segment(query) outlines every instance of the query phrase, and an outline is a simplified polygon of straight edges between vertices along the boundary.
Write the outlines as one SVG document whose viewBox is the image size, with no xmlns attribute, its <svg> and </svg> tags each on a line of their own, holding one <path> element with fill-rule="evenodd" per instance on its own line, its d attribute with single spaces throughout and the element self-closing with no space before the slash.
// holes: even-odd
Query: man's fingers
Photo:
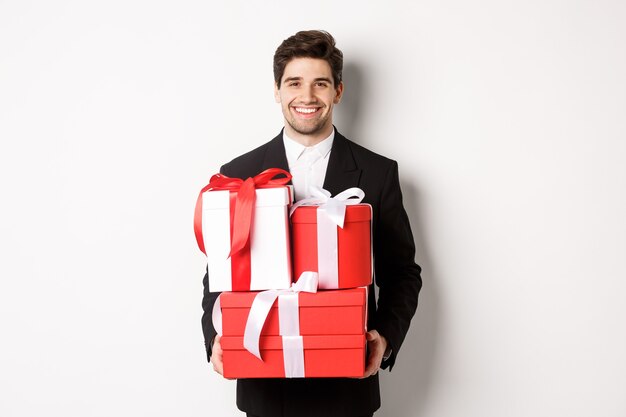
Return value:
<svg viewBox="0 0 626 417">
<path fill-rule="evenodd" d="M 214 362 L 213 364 L 213 368 L 215 372 L 220 373 L 218 374 L 223 375 L 223 369 L 222 367 L 218 365 Z"/>
<path fill-rule="evenodd" d="M 367 332 L 366 333 L 366 340 L 369 342 L 374 341 L 380 337 L 379 332 L 378 334 L 377 330 L 372 330 Z"/>
<path fill-rule="evenodd" d="M 213 345 L 212 354 L 210 360 L 213 365 L 213 369 L 218 373 L 223 376 L 223 362 L 222 357 L 223 353 L 221 348 L 220 339 L 219 335 L 215 337 Z"/>
<path fill-rule="evenodd" d="M 214 371 L 220 374 L 221 375 L 223 375 L 223 364 L 221 358 L 214 354 L 214 355 L 211 356 L 211 363 L 212 361 Z"/>
<path fill-rule="evenodd" d="M 382 358 L 384 353 L 384 348 L 382 344 L 381 337 L 375 329 L 371 331 L 366 333 L 366 338 L 368 343 L 368 347 L 369 353 L 367 360 L 366 367 L 363 378 L 366 378 L 377 373 L 380 368 L 382 362 Z"/>
<path fill-rule="evenodd" d="M 368 377 L 377 373 L 379 369 L 379 366 L 375 363 L 368 363 L 366 370 L 365 370 L 363 378 L 364 378 Z"/>
</svg>

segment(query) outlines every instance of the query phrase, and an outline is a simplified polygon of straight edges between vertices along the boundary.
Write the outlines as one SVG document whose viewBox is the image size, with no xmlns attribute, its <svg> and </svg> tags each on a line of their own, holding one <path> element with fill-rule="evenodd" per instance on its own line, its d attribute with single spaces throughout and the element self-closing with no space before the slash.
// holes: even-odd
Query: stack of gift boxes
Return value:
<svg viewBox="0 0 626 417">
<path fill-rule="evenodd" d="M 228 378 L 359 377 L 364 375 L 366 355 L 367 287 L 372 282 L 371 206 L 360 203 L 364 193 L 359 189 L 350 189 L 332 198 L 326 190 L 313 190 L 313 197 L 292 204 L 292 190 L 287 184 L 291 178 L 288 172 L 278 169 L 271 169 L 246 180 L 215 175 L 199 195 L 195 216 L 195 230 L 200 249 L 207 255 L 210 292 L 221 292 L 213 310 L 213 323 L 221 337 L 224 376 Z"/>
</svg>

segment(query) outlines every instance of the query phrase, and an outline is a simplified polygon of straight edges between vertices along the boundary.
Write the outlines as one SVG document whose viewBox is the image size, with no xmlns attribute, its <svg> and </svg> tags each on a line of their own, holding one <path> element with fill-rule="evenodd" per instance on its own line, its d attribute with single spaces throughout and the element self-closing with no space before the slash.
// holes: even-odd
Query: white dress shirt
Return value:
<svg viewBox="0 0 626 417">
<path fill-rule="evenodd" d="M 325 139 L 313 146 L 307 147 L 290 138 L 284 131 L 283 134 L 283 140 L 290 172 L 292 175 L 292 181 L 294 188 L 296 201 L 305 198 L 310 197 L 309 187 L 314 186 L 322 188 L 324 181 L 335 133 L 334 128 L 332 133 Z"/>
</svg>

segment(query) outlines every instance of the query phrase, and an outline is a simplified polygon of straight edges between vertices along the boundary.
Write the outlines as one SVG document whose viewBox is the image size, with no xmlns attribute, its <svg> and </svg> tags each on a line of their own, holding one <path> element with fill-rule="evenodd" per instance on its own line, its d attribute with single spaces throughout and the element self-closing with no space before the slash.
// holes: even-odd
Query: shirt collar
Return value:
<svg viewBox="0 0 626 417">
<path fill-rule="evenodd" d="M 283 132 L 283 141 L 288 161 L 297 161 L 307 148 L 307 147 L 290 138 L 284 130 Z M 334 142 L 335 131 L 333 127 L 331 134 L 326 138 L 317 144 L 309 148 L 318 152 L 324 159 L 328 156 L 332 148 L 333 140 Z"/>
</svg>

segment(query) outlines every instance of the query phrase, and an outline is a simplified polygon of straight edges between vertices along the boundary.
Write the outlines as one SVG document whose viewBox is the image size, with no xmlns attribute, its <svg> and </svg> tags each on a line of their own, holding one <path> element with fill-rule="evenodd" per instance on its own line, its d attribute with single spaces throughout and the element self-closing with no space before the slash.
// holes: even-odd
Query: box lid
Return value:
<svg viewBox="0 0 626 417">
<path fill-rule="evenodd" d="M 372 207 L 368 204 L 357 204 L 357 205 L 346 206 L 346 213 L 344 222 L 355 222 L 370 221 L 372 217 Z M 292 223 L 317 223 L 317 206 L 301 206 L 296 208 L 291 217 Z"/>
<path fill-rule="evenodd" d="M 303 292 L 299 294 L 299 307 L 327 306 L 365 305 L 367 287 L 360 287 L 351 289 L 318 291 L 317 293 L 309 293 Z M 220 303 L 222 308 L 249 308 L 258 292 L 223 292 L 220 298 Z"/>
<path fill-rule="evenodd" d="M 291 194 L 289 186 L 277 186 L 279 187 L 265 188 L 260 188 L 255 190 L 256 199 L 255 200 L 255 207 L 284 206 L 291 204 Z M 219 209 L 228 209 L 230 206 L 230 195 L 231 191 L 224 190 L 205 191 L 202 196 L 203 201 L 202 204 L 203 211 Z M 231 192 L 236 195 L 236 192 Z"/>
</svg>

